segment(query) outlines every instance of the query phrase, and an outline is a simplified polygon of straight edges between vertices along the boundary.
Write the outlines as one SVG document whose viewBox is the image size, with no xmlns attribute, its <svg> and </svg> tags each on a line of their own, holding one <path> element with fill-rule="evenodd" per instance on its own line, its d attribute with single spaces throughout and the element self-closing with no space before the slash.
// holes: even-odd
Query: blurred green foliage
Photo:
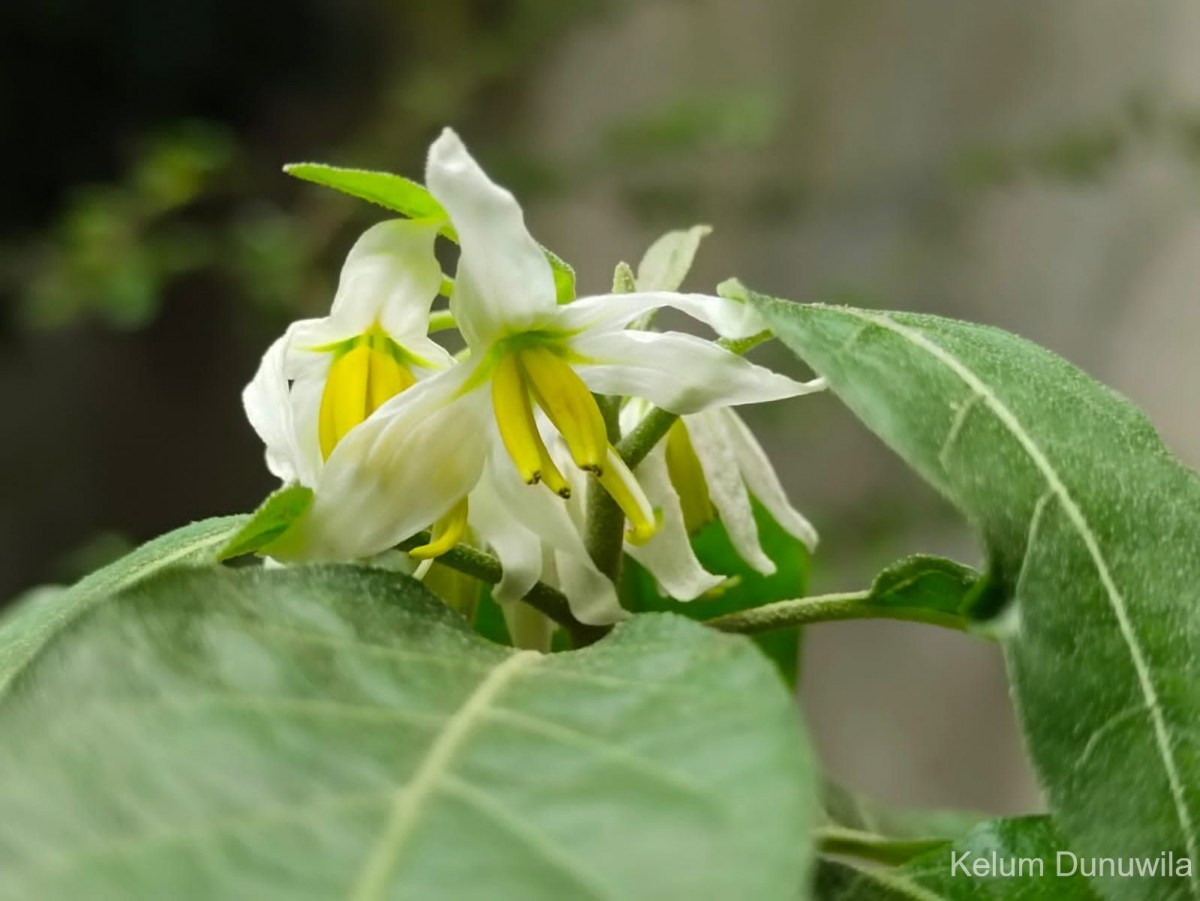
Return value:
<svg viewBox="0 0 1200 901">
<path fill-rule="evenodd" d="M 1153 146 L 1178 154 L 1192 166 L 1200 170 L 1200 111 L 1184 107 L 1165 108 L 1149 96 L 1137 95 L 1129 99 L 1123 108 L 1107 119 L 1071 124 L 1023 144 L 996 143 L 969 147 L 960 152 L 954 162 L 953 171 L 959 186 L 968 189 L 986 189 L 1000 187 L 1027 180 L 1076 185 L 1094 184 L 1107 177 L 1139 148 Z"/>
<path fill-rule="evenodd" d="M 489 122 L 485 109 L 498 98 L 517 91 L 562 31 L 582 18 L 613 8 L 617 0 L 502 0 L 459 0 L 435 4 L 393 4 L 365 0 L 343 12 L 375 41 L 354 51 L 374 57 L 369 69 L 378 75 L 353 95 L 333 100 L 353 112 L 347 128 L 330 116 L 304 121 L 308 92 L 315 112 L 327 109 L 331 99 L 302 84 L 289 104 L 293 111 L 279 127 L 293 135 L 282 150 L 274 140 L 216 119 L 165 118 L 134 139 L 123 170 L 108 181 L 67 186 L 64 202 L 46 227 L 9 239 L 0 252 L 0 290 L 15 297 L 18 327 L 55 330 L 89 318 L 119 329 L 136 330 L 150 324 L 181 278 L 213 278 L 219 289 L 267 310 L 266 323 L 317 309 L 326 301 L 342 240 L 374 214 L 361 204 L 286 184 L 279 165 L 298 156 L 318 156 L 342 163 L 418 172 L 427 138 L 443 124 L 470 118 L 503 134 L 503 121 Z"/>
<path fill-rule="evenodd" d="M 196 201 L 230 163 L 234 146 L 228 134 L 216 127 L 200 123 L 189 123 L 149 139 L 120 183 L 74 188 L 62 215 L 46 235 L 35 238 L 13 264 L 16 278 L 24 285 L 22 312 L 26 324 L 37 327 L 59 327 L 90 313 L 117 327 L 140 328 L 154 315 L 165 282 L 176 275 L 207 265 L 215 259 L 213 236 L 179 214 Z"/>
</svg>

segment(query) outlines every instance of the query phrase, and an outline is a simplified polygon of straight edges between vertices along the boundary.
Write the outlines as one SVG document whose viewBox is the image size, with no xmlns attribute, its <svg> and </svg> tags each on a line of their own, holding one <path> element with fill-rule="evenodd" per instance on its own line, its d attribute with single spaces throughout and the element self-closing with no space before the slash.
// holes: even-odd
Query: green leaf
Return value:
<svg viewBox="0 0 1200 901">
<path fill-rule="evenodd" d="M 698 620 L 706 620 L 776 601 L 803 595 L 807 584 L 809 554 L 803 543 L 779 526 L 757 500 L 752 500 L 761 547 L 777 567 L 772 576 L 763 576 L 740 558 L 720 521 L 710 522 L 692 538 L 693 548 L 701 564 L 711 573 L 729 576 L 729 581 L 710 594 L 685 603 L 666 598 L 659 593 L 654 578 L 631 558 L 626 557 L 622 580 L 622 603 L 628 609 L 636 611 L 670 611 Z M 775 664 L 789 685 L 795 684 L 799 662 L 799 629 L 785 629 L 753 636 L 753 640 Z"/>
<path fill-rule="evenodd" d="M 298 484 L 283 486 L 267 497 L 245 524 L 220 551 L 217 560 L 225 560 L 266 549 L 270 544 L 282 536 L 310 507 L 314 496 L 312 489 Z"/>
<path fill-rule="evenodd" d="M 154 574 L 173 567 L 202 565 L 214 562 L 221 548 L 246 520 L 242 515 L 209 519 L 194 523 L 151 541 L 126 556 L 86 577 L 71 588 L 45 592 L 23 601 L 7 611 L 0 621 L 0 702 L 8 693 L 15 679 L 33 665 L 49 641 L 77 620 L 100 601 Z"/>
<path fill-rule="evenodd" d="M 399 213 L 408 218 L 442 221 L 441 234 L 457 243 L 457 237 L 446 211 L 427 189 L 415 181 L 392 173 L 341 167 L 309 162 L 288 164 L 283 167 L 284 172 L 297 178 L 330 188 Z M 575 274 L 573 268 L 552 252 L 542 248 L 552 268 L 558 303 L 567 303 L 575 299 Z"/>
<path fill-rule="evenodd" d="M 1097 896 L 1070 860 L 1071 853 L 1048 816 L 1035 816 L 990 821 L 977 826 L 950 848 L 939 850 L 910 862 L 902 868 L 906 876 L 921 886 L 935 891 L 942 897 L 972 901 L 976 899 L 1004 901 L 1093 901 Z M 1145 882 L 1126 880 L 1123 897 L 1143 897 L 1140 890 Z M 990 876 L 964 875 L 964 868 L 974 867 L 979 859 L 985 860 Z M 1062 869 L 1058 868 L 1058 854 L 1064 852 Z M 997 875 L 1003 872 L 1016 872 L 1015 876 Z M 1016 861 L 1011 868 L 1007 861 Z M 993 853 L 997 864 L 992 865 Z M 963 865 L 954 867 L 956 860 Z"/>
<path fill-rule="evenodd" d="M 961 614 L 972 592 L 979 580 L 979 573 L 971 568 L 946 558 L 926 555 L 914 555 L 892 564 L 878 575 L 871 586 L 867 600 L 876 606 L 916 609 L 929 609 L 951 614 Z"/>
<path fill-rule="evenodd" d="M 409 218 L 449 221 L 448 213 L 423 185 L 399 175 L 383 172 L 333 166 L 316 163 L 295 163 L 283 166 L 284 172 L 297 178 L 322 185 L 399 213 Z"/>
<path fill-rule="evenodd" d="M 688 229 L 668 232 L 655 241 L 646 252 L 637 269 L 636 284 L 639 291 L 674 291 L 678 289 L 690 270 L 702 239 L 711 233 L 712 227 L 705 225 L 698 225 Z"/>
<path fill-rule="evenodd" d="M 1200 862 L 1200 756 L 1195 751 L 1200 709 L 1200 607 L 1195 603 L 1200 576 L 1200 480 L 1169 454 L 1145 417 L 1128 402 L 1048 351 L 1000 330 L 935 317 L 791 303 L 755 296 L 753 301 L 781 339 L 815 369 L 860 418 L 968 516 L 984 537 L 989 571 L 968 605 L 976 616 L 991 617 L 1004 644 L 1027 743 L 1061 830 L 1082 855 L 1154 858 L 1166 851 Z M 1142 899 L 1200 898 L 1200 879 L 1194 868 L 1190 878 L 1162 878 L 1147 887 Z M 1129 898 L 1121 879 L 1104 879 L 1097 886 L 1109 898 Z"/>
<path fill-rule="evenodd" d="M 816 897 L 822 901 L 1094 901 L 1098 898 L 1069 856 L 1064 856 L 1061 871 L 1058 867 L 1058 852 L 1070 855 L 1048 816 L 997 820 L 983 823 L 952 845 L 931 852 L 893 870 L 865 870 L 826 859 L 819 864 Z M 1142 890 L 1152 879 L 1124 879 L 1126 898 L 1143 897 Z"/>
<path fill-rule="evenodd" d="M 498 647 L 471 633 L 464 621 L 409 578 L 363 566 L 178 571 L 147 582 L 99 608 L 53 643 L 0 710 L 0 790 L 6 805 L 0 825 L 0 896 L 17 899 L 142 898 L 432 899 L 715 898 L 795 899 L 805 886 L 814 789 L 806 743 L 789 695 L 751 644 L 667 614 L 636 617 L 587 650 L 549 656 Z"/>
<path fill-rule="evenodd" d="M 576 276 L 573 268 L 550 250 L 544 247 L 543 251 L 552 269 L 557 301 L 560 305 L 569 303 L 576 298 Z"/>
</svg>

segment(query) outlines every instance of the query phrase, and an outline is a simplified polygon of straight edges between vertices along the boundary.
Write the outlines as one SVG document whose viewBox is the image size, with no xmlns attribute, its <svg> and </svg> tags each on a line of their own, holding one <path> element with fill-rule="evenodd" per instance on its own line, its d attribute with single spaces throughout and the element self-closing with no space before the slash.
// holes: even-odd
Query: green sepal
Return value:
<svg viewBox="0 0 1200 901">
<path fill-rule="evenodd" d="M 267 497 L 254 512 L 246 523 L 224 546 L 216 558 L 221 561 L 251 553 L 261 553 L 282 536 L 306 513 L 312 503 L 314 495 L 312 489 L 297 483 L 280 488 Z"/>
</svg>

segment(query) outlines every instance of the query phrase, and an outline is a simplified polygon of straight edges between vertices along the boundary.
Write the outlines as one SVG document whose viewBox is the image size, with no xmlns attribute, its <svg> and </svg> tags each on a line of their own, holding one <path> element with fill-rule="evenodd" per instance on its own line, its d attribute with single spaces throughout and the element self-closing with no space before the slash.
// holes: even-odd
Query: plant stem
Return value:
<svg viewBox="0 0 1200 901">
<path fill-rule="evenodd" d="M 678 418 L 677 414 L 656 407 L 651 409 L 636 427 L 615 446 L 630 469 L 636 467 L 667 433 Z M 719 339 L 718 345 L 738 355 L 743 354 L 774 336 L 770 331 L 762 331 L 746 338 L 738 339 Z"/>
<path fill-rule="evenodd" d="M 576 647 L 590 645 L 609 632 L 609 627 L 594 626 L 581 623 L 572 615 L 566 598 L 559 590 L 538 581 L 522 599 L 566 629 Z M 498 583 L 502 574 L 501 564 L 495 557 L 473 548 L 460 544 L 437 558 L 437 562 L 491 585 Z M 429 542 L 429 534 L 423 531 L 398 545 L 398 550 L 405 551 Z"/>
<path fill-rule="evenodd" d="M 451 329 L 456 327 L 456 322 L 453 315 L 448 309 L 431 311 L 428 327 L 428 333 L 434 333 Z"/>
<path fill-rule="evenodd" d="M 614 584 L 618 584 L 622 561 L 625 518 L 621 509 L 595 477 L 588 478 L 587 499 L 587 523 L 586 546 L 592 561 Z M 620 440 L 619 414 L 619 400 L 614 397 L 597 396 L 596 400 L 605 422 L 608 441 L 614 444 Z"/>
<path fill-rule="evenodd" d="M 950 840 L 939 838 L 915 839 L 899 839 L 842 827 L 830 826 L 816 830 L 817 845 L 822 853 L 853 856 L 861 859 L 894 866 L 902 865 L 917 856 L 946 846 Z"/>
<path fill-rule="evenodd" d="M 928 608 L 898 606 L 871 602 L 869 591 L 816 596 L 782 601 L 721 616 L 705 621 L 707 625 L 722 631 L 752 634 L 790 628 L 814 623 L 877 618 L 927 623 L 965 632 L 971 630 L 972 622 L 965 617 Z"/>
</svg>

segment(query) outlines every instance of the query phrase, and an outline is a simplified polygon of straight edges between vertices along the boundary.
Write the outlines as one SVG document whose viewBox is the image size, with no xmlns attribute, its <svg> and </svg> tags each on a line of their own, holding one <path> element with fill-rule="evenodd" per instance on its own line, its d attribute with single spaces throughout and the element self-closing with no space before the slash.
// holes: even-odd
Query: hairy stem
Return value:
<svg viewBox="0 0 1200 901">
<path fill-rule="evenodd" d="M 559 590 L 539 581 L 522 599 L 566 629 L 576 647 L 582 647 L 593 643 L 610 631 L 609 627 L 592 626 L 579 622 L 572 614 L 566 598 Z M 437 562 L 491 585 L 498 583 L 502 574 L 501 564 L 495 557 L 473 548 L 460 544 L 437 558 Z M 398 545 L 398 550 L 405 551 L 429 542 L 429 534 L 423 531 Z"/>
<path fill-rule="evenodd" d="M 595 477 L 588 478 L 587 499 L 587 526 L 586 543 L 589 554 L 595 566 L 615 584 L 619 579 L 622 560 L 625 517 L 620 508 Z M 609 443 L 616 444 L 620 439 L 619 414 L 619 398 L 598 396 L 596 400 L 604 419 Z"/>
<path fill-rule="evenodd" d="M 655 407 L 647 414 L 635 428 L 615 446 L 630 469 L 636 467 L 667 433 L 678 418 L 677 414 Z M 718 345 L 736 354 L 743 354 L 774 336 L 770 331 L 762 331 L 746 338 L 738 339 L 719 339 Z"/>
<path fill-rule="evenodd" d="M 817 844 L 822 853 L 852 856 L 877 863 L 895 866 L 901 865 L 916 857 L 947 845 L 949 840 L 940 838 L 918 839 L 899 839 L 857 830 L 833 826 L 816 829 Z"/>
<path fill-rule="evenodd" d="M 973 623 L 965 617 L 927 608 L 899 606 L 872 602 L 868 591 L 823 595 L 782 601 L 706 620 L 706 624 L 722 631 L 750 634 L 779 630 L 816 623 L 863 619 L 888 619 L 926 623 L 960 631 L 968 631 Z"/>
</svg>

